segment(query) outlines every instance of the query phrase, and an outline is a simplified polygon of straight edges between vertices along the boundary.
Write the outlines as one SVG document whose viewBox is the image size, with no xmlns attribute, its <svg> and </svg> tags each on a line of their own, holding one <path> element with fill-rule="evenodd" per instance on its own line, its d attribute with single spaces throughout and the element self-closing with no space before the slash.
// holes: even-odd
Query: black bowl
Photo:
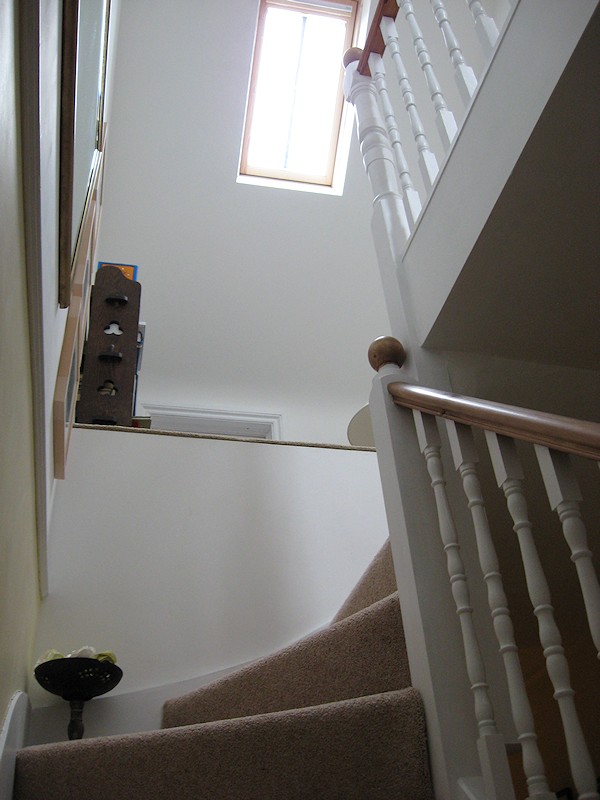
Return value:
<svg viewBox="0 0 600 800">
<path fill-rule="evenodd" d="M 34 673 L 39 684 L 46 690 L 61 697 L 66 700 L 87 701 L 94 697 L 107 693 L 119 683 L 123 675 L 121 668 L 109 661 L 100 661 L 93 658 L 73 657 L 55 659 L 44 662 L 35 668 Z"/>
</svg>

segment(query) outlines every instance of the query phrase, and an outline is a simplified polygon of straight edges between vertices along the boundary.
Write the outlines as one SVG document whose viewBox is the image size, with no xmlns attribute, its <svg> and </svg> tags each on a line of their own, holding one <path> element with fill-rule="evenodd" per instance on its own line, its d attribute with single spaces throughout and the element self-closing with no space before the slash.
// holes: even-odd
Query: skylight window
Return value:
<svg viewBox="0 0 600 800">
<path fill-rule="evenodd" d="M 243 144 L 240 174 L 330 186 L 333 181 L 335 162 L 343 111 L 342 80 L 342 57 L 346 49 L 352 46 L 358 0 L 331 2 L 324 0 L 261 0 L 257 36 Z"/>
</svg>

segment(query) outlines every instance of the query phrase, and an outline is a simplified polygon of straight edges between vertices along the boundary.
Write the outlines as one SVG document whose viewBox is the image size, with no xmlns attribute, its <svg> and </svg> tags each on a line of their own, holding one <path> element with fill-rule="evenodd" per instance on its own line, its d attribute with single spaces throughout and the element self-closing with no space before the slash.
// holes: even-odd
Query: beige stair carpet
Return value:
<svg viewBox="0 0 600 800">
<path fill-rule="evenodd" d="M 357 613 L 211 684 L 165 703 L 163 711 L 163 727 L 170 727 L 308 706 L 404 688 L 410 685 L 410 680 L 397 592 Z"/>
<path fill-rule="evenodd" d="M 33 747 L 19 752 L 14 800 L 319 800 L 432 800 L 428 777 L 423 716 L 419 694 L 410 689 L 307 708 L 133 735 L 102 738 Z"/>
<path fill-rule="evenodd" d="M 379 600 L 390 595 L 397 590 L 396 580 L 392 558 L 390 540 L 388 539 L 376 555 L 334 618 L 333 622 L 339 621 L 365 608 Z"/>
</svg>

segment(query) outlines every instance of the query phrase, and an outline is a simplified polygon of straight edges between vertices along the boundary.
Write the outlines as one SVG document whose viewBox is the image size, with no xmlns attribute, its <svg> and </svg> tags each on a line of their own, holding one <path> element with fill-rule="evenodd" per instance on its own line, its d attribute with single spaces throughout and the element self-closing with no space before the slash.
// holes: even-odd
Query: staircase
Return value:
<svg viewBox="0 0 600 800">
<path fill-rule="evenodd" d="M 383 62 L 374 57 L 368 65 L 375 80 L 360 72 L 360 61 L 348 63 L 347 92 L 356 107 L 365 165 L 374 189 L 373 231 L 393 330 L 408 345 L 409 359 L 403 372 L 398 361 L 382 361 L 370 403 L 399 580 L 411 666 L 411 681 L 389 551 L 381 552 L 329 627 L 228 677 L 165 705 L 163 730 L 27 748 L 17 758 L 14 798 L 322 798 L 432 798 L 427 749 L 438 798 L 505 798 L 505 741 L 523 740 L 528 784 L 517 796 L 546 800 L 553 795 L 530 753 L 536 734 L 517 703 L 523 733 L 513 734 L 504 682 L 486 613 L 475 612 L 462 648 L 459 628 L 473 609 L 463 596 L 467 581 L 456 558 L 459 539 L 442 493 L 440 432 L 429 415 L 442 413 L 442 440 L 452 437 L 452 452 L 446 457 L 450 483 L 448 497 L 461 495 L 464 507 L 456 507 L 463 549 L 476 570 L 495 558 L 488 533 L 482 505 L 472 486 L 477 459 L 463 420 L 439 411 L 437 395 L 432 409 L 391 399 L 389 387 L 408 381 L 576 416 L 591 416 L 579 407 L 590 399 L 597 417 L 597 401 L 587 374 L 597 366 L 597 269 L 585 211 L 595 208 L 594 151 L 594 82 L 600 12 L 596 0 L 577 2 L 521 0 L 510 4 L 514 10 L 476 92 L 466 104 L 464 128 L 448 136 L 436 175 L 426 172 L 419 209 L 403 161 L 396 176 L 392 154 L 399 149 L 391 126 L 389 143 L 375 93 L 385 96 Z M 503 493 L 524 502 L 522 470 L 497 429 L 491 428 L 495 470 Z M 583 798 L 597 798 L 593 765 L 586 765 L 569 708 L 566 722 Z M 496 544 L 502 557 L 513 528 L 534 539 L 525 511 L 510 521 L 505 506 Z M 573 695 L 563 663 L 549 690 L 565 707 Z M 554 445 L 534 439 L 558 488 L 565 464 L 547 450 Z M 535 578 L 531 600 L 536 614 L 551 615 L 544 581 Z M 503 735 L 488 711 L 487 688 L 496 678 Z M 379 4 L 389 52 L 397 37 L 385 14 L 399 4 L 383 0 Z M 550 774 L 566 750 L 563 741 L 548 754 L 550 787 L 567 785 Z M 569 481 L 552 508 L 578 512 Z M 557 610 L 566 607 L 567 628 L 575 626 L 560 572 Z M 501 654 L 516 667 L 516 647 L 501 630 Z M 492 618 L 508 620 L 503 598 L 491 597 Z M 544 628 L 542 649 L 555 663 L 560 640 L 549 641 Z M 584 542 L 571 557 L 578 567 L 592 560 Z M 547 722 L 543 712 L 535 728 L 543 734 L 558 730 L 558 721 Z M 536 551 L 526 546 L 525 569 L 537 574 Z M 581 692 L 588 714 L 595 685 L 590 679 Z M 472 644 L 477 628 L 483 628 L 483 657 Z M 554 551 L 544 523 L 542 556 Z M 514 620 L 521 626 L 525 594 L 521 591 Z M 496 566 L 481 569 L 484 579 L 498 582 Z M 524 678 L 537 680 L 537 666 L 524 665 Z M 449 585 L 459 594 L 457 608 L 448 602 Z M 477 559 L 475 540 L 484 539 L 482 564 Z M 446 537 L 443 550 L 432 541 L 440 530 Z M 418 177 L 420 149 L 409 169 Z M 522 568 L 515 554 L 506 563 Z M 421 695 L 427 712 L 427 743 Z M 433 473 L 428 481 L 422 456 Z M 441 513 L 432 504 L 432 487 Z"/>
<path fill-rule="evenodd" d="M 361 153 L 373 194 L 372 230 L 393 334 L 398 340 L 396 354 L 374 351 L 377 374 L 369 405 L 403 610 L 412 681 L 426 707 L 431 770 L 436 797 L 553 800 L 557 796 L 598 800 L 597 712 L 589 734 L 580 718 L 597 696 L 597 659 L 593 679 L 575 692 L 569 677 L 581 669 L 579 644 L 566 644 L 578 619 L 588 620 L 596 654 L 600 649 L 600 590 L 591 554 L 597 529 L 597 503 L 588 501 L 585 512 L 574 474 L 577 449 L 528 434 L 524 437 L 469 414 L 454 414 L 452 397 L 482 411 L 489 399 L 524 418 L 531 409 L 597 421 L 597 354 L 597 310 L 588 315 L 588 298 L 598 298 L 597 240 L 580 209 L 598 208 L 585 194 L 600 182 L 587 176 L 599 135 L 586 99 L 597 96 L 598 3 L 515 0 L 505 21 L 497 19 L 492 55 L 482 69 L 475 67 L 475 87 L 465 104 L 465 65 L 474 59 L 459 45 L 459 6 L 484 13 L 492 4 L 379 0 L 364 49 L 346 53 L 346 98 L 354 105 Z M 522 673 L 523 645 L 539 641 L 545 658 L 548 703 L 564 707 L 553 723 L 534 705 L 535 677 Z M 561 539 L 549 540 L 556 512 L 559 538 L 568 539 L 566 508 L 571 509 L 585 545 L 563 552 Z M 433 9 L 449 51 L 452 71 L 434 53 Z M 576 570 L 586 560 L 586 575 L 572 593 L 564 588 L 573 576 L 568 551 Z M 516 789 L 506 761 L 507 742 L 523 773 Z M 431 94 L 421 101 L 411 90 L 424 76 Z M 584 444 L 598 438 L 599 427 L 582 423 Z M 487 606 L 491 612 L 480 632 L 476 609 Z M 518 629 L 526 618 L 532 621 L 530 641 Z M 562 162 L 567 151 L 584 157 L 580 164 Z M 454 78 L 464 102 L 449 101 Z M 581 375 L 581 392 L 569 382 L 568 372 Z M 435 122 L 426 124 L 421 116 L 433 104 Z M 542 744 L 563 728 L 557 746 Z M 598 479 L 597 465 L 589 464 L 589 480 Z M 562 320 L 569 331 L 564 337 L 554 321 Z M 429 146 L 436 138 L 444 143 L 439 153 Z M 477 731 L 473 727 L 467 709 L 476 711 Z M 407 399 L 411 384 L 419 400 Z M 566 223 L 562 234 L 552 220 Z M 521 442 L 535 442 L 532 453 Z M 581 247 L 581 256 L 565 251 Z M 507 558 L 507 544 L 517 545 Z"/>
<path fill-rule="evenodd" d="M 433 797 L 429 776 L 424 716 L 420 696 L 411 685 L 389 542 L 380 551 L 329 626 L 210 685 L 164 703 L 163 730 L 30 747 L 18 752 L 13 800 L 84 800 L 172 798 L 182 799 L 353 798 L 371 800 L 395 797 L 428 800 Z"/>
</svg>

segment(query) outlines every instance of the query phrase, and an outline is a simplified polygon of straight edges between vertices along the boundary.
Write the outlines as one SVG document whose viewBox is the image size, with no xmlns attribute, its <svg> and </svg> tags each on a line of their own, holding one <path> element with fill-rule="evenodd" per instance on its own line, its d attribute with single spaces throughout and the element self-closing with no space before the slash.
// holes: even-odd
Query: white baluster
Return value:
<svg viewBox="0 0 600 800">
<path fill-rule="evenodd" d="M 464 564 L 461 556 L 457 533 L 447 493 L 442 460 L 440 438 L 435 419 L 430 415 L 412 410 L 420 449 L 425 457 L 437 508 L 440 536 L 444 545 L 451 588 L 460 622 L 467 670 L 474 698 L 475 712 L 479 734 L 478 749 L 486 793 L 486 797 L 507 800 L 514 800 L 514 793 L 502 735 L 497 730 L 485 669 L 475 628 Z"/>
<path fill-rule="evenodd" d="M 399 5 L 404 14 L 412 35 L 416 54 L 422 69 L 436 114 L 436 123 L 445 148 L 448 149 L 458 130 L 456 121 L 453 114 L 448 107 L 445 98 L 431 62 L 430 55 L 414 12 L 413 3 L 409 0 L 399 0 Z"/>
<path fill-rule="evenodd" d="M 460 93 L 465 105 L 468 105 L 476 90 L 478 82 L 473 69 L 467 64 L 458 40 L 451 25 L 443 0 L 430 0 L 433 12 L 447 47 L 450 58 L 455 70 L 455 79 Z"/>
<path fill-rule="evenodd" d="M 441 444 L 435 420 L 432 416 L 413 410 L 419 446 L 425 458 L 434 494 L 439 521 L 440 533 L 447 559 L 447 567 L 454 599 L 461 624 L 467 669 L 474 697 L 476 717 L 480 736 L 497 733 L 493 710 L 489 696 L 487 679 L 474 625 L 465 569 L 460 552 L 460 546 L 446 490 L 446 484 L 440 452 Z"/>
<path fill-rule="evenodd" d="M 346 70 L 344 82 L 345 98 L 354 105 L 360 146 L 364 164 L 374 195 L 374 205 L 382 205 L 389 239 L 395 259 L 399 261 L 402 254 L 402 249 L 410 234 L 410 229 L 401 198 L 394 155 L 387 134 L 378 103 L 376 88 L 372 79 L 359 73 L 357 67 L 361 51 L 348 51 L 344 59 Z"/>
<path fill-rule="evenodd" d="M 419 166 L 421 171 L 427 192 L 431 190 L 434 181 L 439 171 L 439 166 L 435 155 L 431 148 L 422 123 L 410 81 L 401 56 L 397 30 L 393 19 L 389 17 L 383 17 L 380 27 L 384 41 L 394 63 L 403 100 L 410 121 L 411 127 L 418 153 Z"/>
<path fill-rule="evenodd" d="M 499 32 L 495 22 L 486 12 L 480 0 L 466 0 L 468 6 L 474 19 L 475 29 L 485 55 L 490 56 L 494 51 L 499 36 Z"/>
<path fill-rule="evenodd" d="M 592 638 L 600 659 L 600 587 L 592 561 L 592 554 L 588 547 L 587 532 L 578 506 L 582 499 L 570 459 L 567 454 L 536 445 L 535 449 L 538 461 L 552 510 L 557 513 L 561 522 L 564 536 L 571 550 L 571 559 L 575 564 L 582 592 Z"/>
<path fill-rule="evenodd" d="M 377 89 L 389 137 L 396 160 L 404 205 L 410 228 L 413 229 L 422 207 L 418 191 L 415 189 L 409 167 L 404 154 L 396 118 L 389 96 L 385 75 L 385 68 L 382 56 L 374 53 L 369 56 L 369 67 Z"/>
<path fill-rule="evenodd" d="M 504 588 L 496 551 L 490 529 L 476 465 L 479 461 L 471 429 L 464 425 L 446 421 L 450 445 L 455 466 L 461 476 L 464 490 L 473 521 L 480 563 L 487 589 L 489 607 L 507 678 L 513 719 L 522 749 L 523 767 L 527 782 L 529 797 L 536 800 L 554 800 L 555 796 L 550 790 L 546 778 L 544 764 L 538 747 L 533 718 L 518 654 L 513 625 Z"/>
<path fill-rule="evenodd" d="M 561 636 L 555 621 L 550 592 L 533 537 L 523 486 L 523 472 L 513 439 L 486 431 L 486 437 L 497 482 L 505 494 L 508 509 L 514 523 L 513 528 L 517 534 L 529 594 L 538 623 L 539 636 L 546 661 L 546 668 L 554 689 L 554 695 L 560 711 L 572 776 L 581 800 L 598 800 L 595 773 L 576 710 L 568 665 L 563 649 Z"/>
</svg>

